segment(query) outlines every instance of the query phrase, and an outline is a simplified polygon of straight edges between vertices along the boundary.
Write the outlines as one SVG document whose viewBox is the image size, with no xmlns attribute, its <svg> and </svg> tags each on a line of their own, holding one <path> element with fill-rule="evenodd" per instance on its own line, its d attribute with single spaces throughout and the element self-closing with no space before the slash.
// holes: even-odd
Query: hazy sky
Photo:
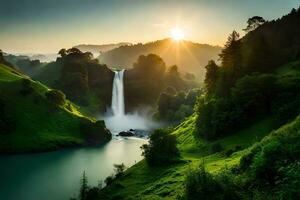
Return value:
<svg viewBox="0 0 300 200">
<path fill-rule="evenodd" d="M 170 29 L 177 26 L 182 28 L 185 33 L 185 39 L 197 42 L 218 45 L 223 45 L 229 33 L 234 29 L 240 32 L 246 26 L 246 22 L 248 18 L 254 15 L 259 15 L 269 20 L 278 18 L 287 13 L 294 7 L 300 7 L 300 0 L 0 0 L 0 49 L 9 52 L 45 53 L 56 52 L 61 48 L 67 48 L 79 44 L 96 44 L 120 42 L 145 42 L 170 37 Z"/>
</svg>

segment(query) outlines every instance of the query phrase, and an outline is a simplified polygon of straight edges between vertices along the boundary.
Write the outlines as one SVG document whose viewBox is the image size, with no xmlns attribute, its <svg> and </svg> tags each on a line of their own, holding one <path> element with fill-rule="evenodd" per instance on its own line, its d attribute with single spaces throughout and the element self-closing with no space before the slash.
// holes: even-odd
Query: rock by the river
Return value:
<svg viewBox="0 0 300 200">
<path fill-rule="evenodd" d="M 123 131 L 119 133 L 118 136 L 127 137 L 134 136 L 134 133 L 130 131 Z"/>
</svg>

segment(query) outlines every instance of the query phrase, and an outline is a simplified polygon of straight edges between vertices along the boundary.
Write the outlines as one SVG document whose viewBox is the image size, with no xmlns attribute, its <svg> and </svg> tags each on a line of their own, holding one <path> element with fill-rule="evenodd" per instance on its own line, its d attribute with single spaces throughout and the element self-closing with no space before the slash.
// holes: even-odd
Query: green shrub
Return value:
<svg viewBox="0 0 300 200">
<path fill-rule="evenodd" d="M 147 162 L 150 166 L 167 164 L 175 160 L 179 157 L 179 152 L 176 145 L 176 137 L 173 135 L 169 134 L 168 130 L 162 129 L 158 129 L 153 132 L 150 136 L 149 144 L 146 144 L 141 147 L 142 151 L 143 150 L 142 154 L 146 159 Z"/>
<path fill-rule="evenodd" d="M 125 168 L 126 170 L 126 165 L 125 167 L 124 163 L 120 164 L 114 164 L 114 168 L 116 169 L 114 169 L 116 176 L 115 174 L 116 178 L 117 178 L 123 175 L 124 173 Z"/>
<path fill-rule="evenodd" d="M 200 165 L 197 169 L 193 169 L 188 172 L 185 182 L 185 195 L 188 200 L 196 200 L 200 199 L 207 200 L 216 200 L 229 199 L 233 200 L 236 199 L 240 199 L 237 193 L 237 188 L 233 182 L 231 176 L 224 172 L 218 175 L 214 176 L 206 171 L 203 165 Z"/>
<path fill-rule="evenodd" d="M 103 120 L 99 120 L 95 122 L 93 122 L 84 118 L 81 121 L 80 127 L 80 131 L 85 135 L 87 143 L 92 144 L 96 144 L 103 143 L 110 140 L 112 136 L 110 132 L 105 126 L 105 124 Z"/>
<path fill-rule="evenodd" d="M 51 102 L 57 105 L 64 105 L 65 101 L 65 97 L 66 98 L 64 93 L 59 90 L 51 89 L 53 90 L 49 90 L 46 94 L 47 99 Z"/>
</svg>

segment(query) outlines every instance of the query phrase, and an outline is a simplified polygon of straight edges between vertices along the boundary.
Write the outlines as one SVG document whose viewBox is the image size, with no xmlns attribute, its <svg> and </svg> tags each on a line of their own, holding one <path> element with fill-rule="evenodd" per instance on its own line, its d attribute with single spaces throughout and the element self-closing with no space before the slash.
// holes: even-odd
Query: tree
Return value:
<svg viewBox="0 0 300 200">
<path fill-rule="evenodd" d="M 205 83 L 207 90 L 210 93 L 214 88 L 215 83 L 216 85 L 217 77 L 218 67 L 214 60 L 210 60 L 206 66 L 205 65 L 206 73 L 204 83 Z"/>
<path fill-rule="evenodd" d="M 254 30 L 266 22 L 266 20 L 262 17 L 258 16 L 254 16 L 250 18 L 249 18 L 247 22 L 247 24 L 248 24 L 246 28 L 244 29 L 243 30 L 247 32 L 250 32 Z"/>
<path fill-rule="evenodd" d="M 85 171 L 84 171 L 82 176 L 80 190 L 79 199 L 82 200 L 86 200 L 86 197 L 89 189 L 87 176 L 86 175 Z"/>
<path fill-rule="evenodd" d="M 223 67 L 231 68 L 235 68 L 240 62 L 240 45 L 241 43 L 239 39 L 240 37 L 239 33 L 238 33 L 235 31 L 233 31 L 228 37 L 227 41 L 224 48 L 222 49 L 221 54 L 219 54 L 221 62 Z"/>
<path fill-rule="evenodd" d="M 61 49 L 58 53 L 61 57 L 65 57 L 67 55 L 67 51 L 64 47 L 63 49 Z"/>
<path fill-rule="evenodd" d="M 115 177 L 116 175 L 116 179 L 117 178 L 123 175 L 125 168 L 126 170 L 126 165 L 125 167 L 124 163 L 120 163 L 122 164 L 114 164 L 114 168 L 116 168 L 114 170 L 116 174 Z"/>
<path fill-rule="evenodd" d="M 159 130 L 155 130 L 150 136 L 150 139 L 149 144 L 145 144 L 140 148 L 143 150 L 142 155 L 145 156 L 147 163 L 151 166 L 167 164 L 171 162 L 175 159 L 179 157 L 179 152 L 176 145 L 176 137 L 173 135 L 169 134 L 168 130 L 162 129 L 157 129 Z"/>
<path fill-rule="evenodd" d="M 3 59 L 3 52 L 0 48 L 0 61 L 4 60 Z"/>
<path fill-rule="evenodd" d="M 84 54 L 77 48 L 71 48 L 65 51 L 68 53 L 69 54 Z"/>
</svg>

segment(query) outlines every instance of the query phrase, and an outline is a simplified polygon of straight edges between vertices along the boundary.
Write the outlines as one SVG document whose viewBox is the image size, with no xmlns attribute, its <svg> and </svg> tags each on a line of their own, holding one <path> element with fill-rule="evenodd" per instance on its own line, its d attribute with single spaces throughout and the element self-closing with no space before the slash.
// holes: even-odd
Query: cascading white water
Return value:
<svg viewBox="0 0 300 200">
<path fill-rule="evenodd" d="M 114 116 L 121 116 L 125 115 L 125 111 L 124 94 L 124 84 L 123 86 L 124 80 L 123 82 L 124 72 L 126 70 L 122 70 L 120 71 L 115 71 L 114 79 L 113 82 L 112 101 L 111 107 Z"/>
<path fill-rule="evenodd" d="M 157 124 L 152 121 L 153 120 L 147 118 L 147 116 L 142 116 L 137 113 L 125 114 L 124 90 L 124 74 L 125 70 L 120 70 L 122 71 L 115 71 L 115 73 L 113 83 L 112 95 L 111 110 L 113 115 L 110 114 L 112 113 L 106 113 L 108 114 L 104 118 L 106 125 L 111 131 L 115 135 L 122 131 L 126 131 L 130 129 L 145 130 L 149 130 L 155 127 L 157 127 Z"/>
</svg>

